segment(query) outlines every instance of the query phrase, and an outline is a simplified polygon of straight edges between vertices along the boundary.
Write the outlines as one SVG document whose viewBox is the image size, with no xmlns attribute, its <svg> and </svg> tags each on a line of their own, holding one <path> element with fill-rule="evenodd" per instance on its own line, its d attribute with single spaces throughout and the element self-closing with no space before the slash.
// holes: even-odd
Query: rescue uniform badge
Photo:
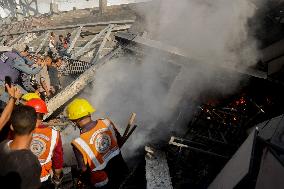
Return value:
<svg viewBox="0 0 284 189">
<path fill-rule="evenodd" d="M 38 157 L 40 157 L 46 150 L 46 143 L 41 139 L 37 138 L 33 138 L 33 139 L 30 146 L 30 150 Z"/>
<path fill-rule="evenodd" d="M 95 142 L 95 146 L 96 150 L 100 153 L 106 153 L 109 149 L 111 145 L 111 139 L 109 135 L 102 133 L 103 134 L 98 134 L 98 136 L 96 138 Z"/>
</svg>

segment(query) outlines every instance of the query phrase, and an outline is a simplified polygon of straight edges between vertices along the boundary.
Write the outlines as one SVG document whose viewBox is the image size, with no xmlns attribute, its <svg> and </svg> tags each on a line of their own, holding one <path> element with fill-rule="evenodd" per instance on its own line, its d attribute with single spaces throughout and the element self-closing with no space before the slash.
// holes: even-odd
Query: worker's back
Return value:
<svg viewBox="0 0 284 189">
<path fill-rule="evenodd" d="M 120 152 L 115 134 L 109 127 L 110 123 L 107 119 L 100 119 L 93 123 L 94 124 L 91 129 L 81 134 L 79 138 L 75 139 L 72 143 L 82 154 L 84 158 L 86 161 L 85 163 L 89 165 L 92 171 L 102 170 L 106 165 L 110 159 L 111 159 L 120 153 Z"/>
<path fill-rule="evenodd" d="M 49 127 L 45 126 L 39 126 L 34 130 L 33 135 L 33 139 L 31 143 L 31 150 L 38 158 L 42 167 L 41 178 L 42 183 L 48 179 L 50 175 L 50 171 L 52 167 L 52 159 L 54 151 L 59 139 L 59 133 L 53 129 Z"/>
<path fill-rule="evenodd" d="M 85 128 L 79 138 L 75 139 L 72 143 L 81 153 L 85 164 L 89 166 L 90 170 L 92 171 L 91 175 L 96 175 L 98 171 L 105 171 L 107 176 L 106 176 L 109 181 L 110 188 L 116 188 L 124 177 L 128 170 L 126 165 L 121 155 L 114 129 L 108 119 L 100 119 L 96 121 L 89 124 L 84 127 Z M 92 184 L 97 185 L 98 181 L 96 180 L 91 180 Z M 100 183 L 101 182 L 105 179 L 101 179 Z"/>
</svg>

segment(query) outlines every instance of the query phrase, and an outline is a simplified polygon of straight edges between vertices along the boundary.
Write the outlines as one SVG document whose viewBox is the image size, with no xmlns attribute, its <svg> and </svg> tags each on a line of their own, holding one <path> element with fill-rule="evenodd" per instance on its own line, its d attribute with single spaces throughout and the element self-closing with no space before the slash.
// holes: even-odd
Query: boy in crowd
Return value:
<svg viewBox="0 0 284 189">
<path fill-rule="evenodd" d="M 1 188 L 7 188 L 38 189 L 41 185 L 40 178 L 41 170 L 41 166 L 37 158 L 30 150 L 30 146 L 32 139 L 32 135 L 34 128 L 35 130 L 37 116 L 34 108 L 26 106 L 18 106 L 13 112 L 11 119 L 11 128 L 14 132 L 15 136 L 14 140 L 6 140 L 0 143 L 0 180 Z"/>
</svg>

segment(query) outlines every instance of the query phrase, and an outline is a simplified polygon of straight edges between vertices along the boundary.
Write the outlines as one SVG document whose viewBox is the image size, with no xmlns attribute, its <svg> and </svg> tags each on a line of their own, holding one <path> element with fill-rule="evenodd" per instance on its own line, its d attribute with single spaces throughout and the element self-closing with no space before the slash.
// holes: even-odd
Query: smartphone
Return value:
<svg viewBox="0 0 284 189">
<path fill-rule="evenodd" d="M 10 88 L 11 86 L 11 77 L 7 76 L 5 76 L 5 85 L 7 84 L 9 85 Z M 6 93 L 7 91 L 6 85 L 5 88 Z"/>
</svg>

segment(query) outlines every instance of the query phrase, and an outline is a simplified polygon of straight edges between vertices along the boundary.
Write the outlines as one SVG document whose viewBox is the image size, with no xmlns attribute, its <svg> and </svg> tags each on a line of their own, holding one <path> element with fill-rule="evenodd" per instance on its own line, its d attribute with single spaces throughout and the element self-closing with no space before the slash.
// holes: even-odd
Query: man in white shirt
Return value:
<svg viewBox="0 0 284 189">
<path fill-rule="evenodd" d="M 39 88 L 38 89 L 40 93 L 43 98 L 43 99 L 47 97 L 47 98 L 50 97 L 51 93 L 50 93 L 51 91 L 50 80 L 47 68 L 47 66 L 50 66 L 52 62 L 52 59 L 48 56 L 46 56 L 42 61 L 43 69 L 36 75 L 36 79 L 39 84 Z"/>
</svg>

